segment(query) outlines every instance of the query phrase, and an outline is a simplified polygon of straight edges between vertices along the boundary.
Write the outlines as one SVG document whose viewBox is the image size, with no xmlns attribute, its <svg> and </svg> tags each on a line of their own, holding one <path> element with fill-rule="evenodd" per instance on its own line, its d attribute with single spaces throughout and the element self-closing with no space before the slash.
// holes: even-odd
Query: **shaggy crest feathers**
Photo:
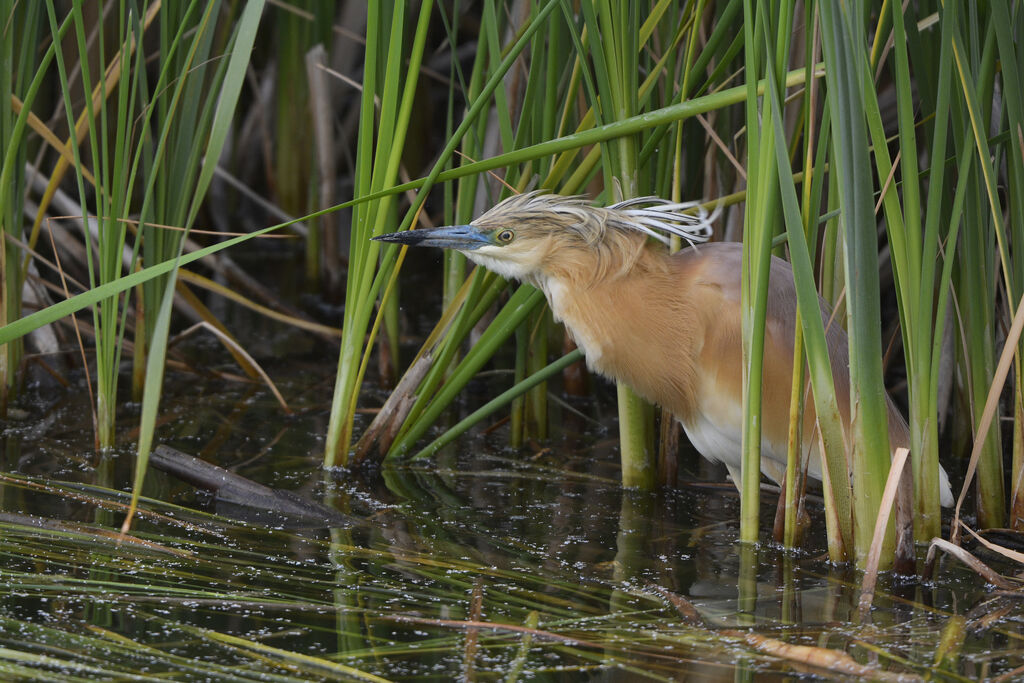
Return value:
<svg viewBox="0 0 1024 683">
<path fill-rule="evenodd" d="M 599 243 L 609 230 L 642 233 L 668 245 L 674 235 L 692 244 L 706 242 L 712 236 L 712 224 L 717 215 L 708 213 L 698 202 L 674 203 L 654 196 L 631 199 L 605 207 L 595 207 L 579 196 L 564 196 L 535 191 L 509 197 L 471 222 L 474 226 L 484 229 L 495 229 L 525 225 L 537 221 L 546 226 L 557 227 L 574 232 L 588 245 Z"/>
</svg>

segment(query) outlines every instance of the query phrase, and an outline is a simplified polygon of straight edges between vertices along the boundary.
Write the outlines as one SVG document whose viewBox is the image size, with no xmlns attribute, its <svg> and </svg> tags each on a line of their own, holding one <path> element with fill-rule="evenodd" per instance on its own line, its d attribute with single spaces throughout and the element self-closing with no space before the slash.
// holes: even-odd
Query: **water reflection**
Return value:
<svg viewBox="0 0 1024 683">
<path fill-rule="evenodd" d="M 963 677 L 1008 671 L 1019 665 L 1021 608 L 1015 598 L 993 597 L 975 577 L 947 560 L 935 585 L 883 581 L 869 624 L 857 620 L 858 575 L 824 561 L 825 539 L 812 533 L 804 553 L 737 546 L 739 503 L 730 489 L 680 487 L 648 494 L 619 488 L 614 438 L 569 429 L 533 451 L 506 451 L 499 432 L 469 436 L 431 464 L 325 474 L 318 463 L 328 388 L 289 387 L 298 415 L 283 420 L 274 403 L 257 390 L 189 382 L 186 393 L 172 383 L 160 436 L 167 443 L 269 486 L 283 488 L 362 520 L 349 530 L 273 524 L 218 507 L 214 497 L 155 471 L 132 539 L 116 540 L 132 469 L 129 428 L 122 449 L 99 457 L 91 451 L 91 428 L 80 398 L 34 406 L 18 423 L 5 425 L 0 550 L 3 554 L 2 646 L 21 652 L 55 651 L 68 668 L 87 664 L 108 678 L 147 670 L 185 678 L 233 674 L 233 668 L 305 680 L 342 675 L 344 668 L 388 678 L 501 678 L 514 671 L 538 680 L 634 680 L 637 675 L 725 679 L 802 670 L 776 650 L 769 655 L 743 638 L 754 633 L 769 650 L 778 643 L 844 650 L 878 673 L 926 674 L 933 668 L 937 642 L 958 624 L 975 629 L 941 665 Z M 770 521 L 774 507 L 766 501 L 761 518 Z"/>
</svg>

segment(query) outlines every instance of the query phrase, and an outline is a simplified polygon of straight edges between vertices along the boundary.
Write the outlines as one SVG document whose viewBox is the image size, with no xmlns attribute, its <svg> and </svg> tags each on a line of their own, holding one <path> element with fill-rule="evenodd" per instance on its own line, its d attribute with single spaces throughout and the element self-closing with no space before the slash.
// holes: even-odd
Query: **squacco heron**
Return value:
<svg viewBox="0 0 1024 683">
<path fill-rule="evenodd" d="M 742 244 L 712 243 L 693 246 L 711 235 L 706 219 L 679 212 L 681 207 L 658 199 L 631 200 L 605 208 L 591 206 L 582 199 L 534 192 L 508 198 L 467 225 L 415 230 L 378 236 L 377 241 L 452 249 L 504 277 L 530 283 L 543 291 L 556 319 L 562 322 L 584 353 L 589 367 L 603 376 L 625 383 L 646 399 L 667 408 L 681 423 L 693 446 L 708 460 L 724 463 L 738 487 L 740 483 L 742 414 L 742 350 L 740 311 Z M 761 472 L 780 485 L 785 475 L 797 300 L 790 264 L 772 256 L 768 298 L 763 385 Z M 847 335 L 834 320 L 829 325 L 830 307 L 820 300 L 835 387 L 843 425 L 849 429 L 849 376 Z M 804 415 L 802 452 L 810 478 L 822 479 L 814 405 L 809 400 Z M 909 447 L 909 428 L 892 401 L 887 398 L 890 447 Z M 649 238 L 667 243 L 671 234 L 691 242 L 691 246 L 674 253 Z M 947 474 L 940 471 L 941 504 L 949 507 L 953 501 Z"/>
</svg>

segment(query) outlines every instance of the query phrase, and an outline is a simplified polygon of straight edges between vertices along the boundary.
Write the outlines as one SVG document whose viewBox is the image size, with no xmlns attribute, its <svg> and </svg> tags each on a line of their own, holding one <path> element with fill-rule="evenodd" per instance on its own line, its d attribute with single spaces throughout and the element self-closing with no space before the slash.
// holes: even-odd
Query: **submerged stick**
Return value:
<svg viewBox="0 0 1024 683">
<path fill-rule="evenodd" d="M 155 467 L 200 488 L 214 491 L 220 501 L 282 515 L 286 521 L 307 525 L 311 523 L 327 527 L 346 527 L 355 525 L 359 521 L 339 511 L 305 499 L 290 491 L 268 487 L 235 473 L 164 445 L 159 445 L 151 454 L 150 461 Z"/>
</svg>

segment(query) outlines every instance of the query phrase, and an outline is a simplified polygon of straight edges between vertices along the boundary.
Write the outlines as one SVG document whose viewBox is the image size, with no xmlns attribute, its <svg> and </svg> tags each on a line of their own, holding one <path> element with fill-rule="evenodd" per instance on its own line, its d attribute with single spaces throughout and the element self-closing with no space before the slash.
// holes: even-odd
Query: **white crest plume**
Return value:
<svg viewBox="0 0 1024 683">
<path fill-rule="evenodd" d="M 622 201 L 606 208 L 620 212 L 629 218 L 624 223 L 666 244 L 670 244 L 672 236 L 677 236 L 692 245 L 708 241 L 712 235 L 712 225 L 720 212 L 719 206 L 710 214 L 700 202 L 695 201 L 679 203 L 674 203 L 658 197 L 648 196 Z"/>
</svg>

